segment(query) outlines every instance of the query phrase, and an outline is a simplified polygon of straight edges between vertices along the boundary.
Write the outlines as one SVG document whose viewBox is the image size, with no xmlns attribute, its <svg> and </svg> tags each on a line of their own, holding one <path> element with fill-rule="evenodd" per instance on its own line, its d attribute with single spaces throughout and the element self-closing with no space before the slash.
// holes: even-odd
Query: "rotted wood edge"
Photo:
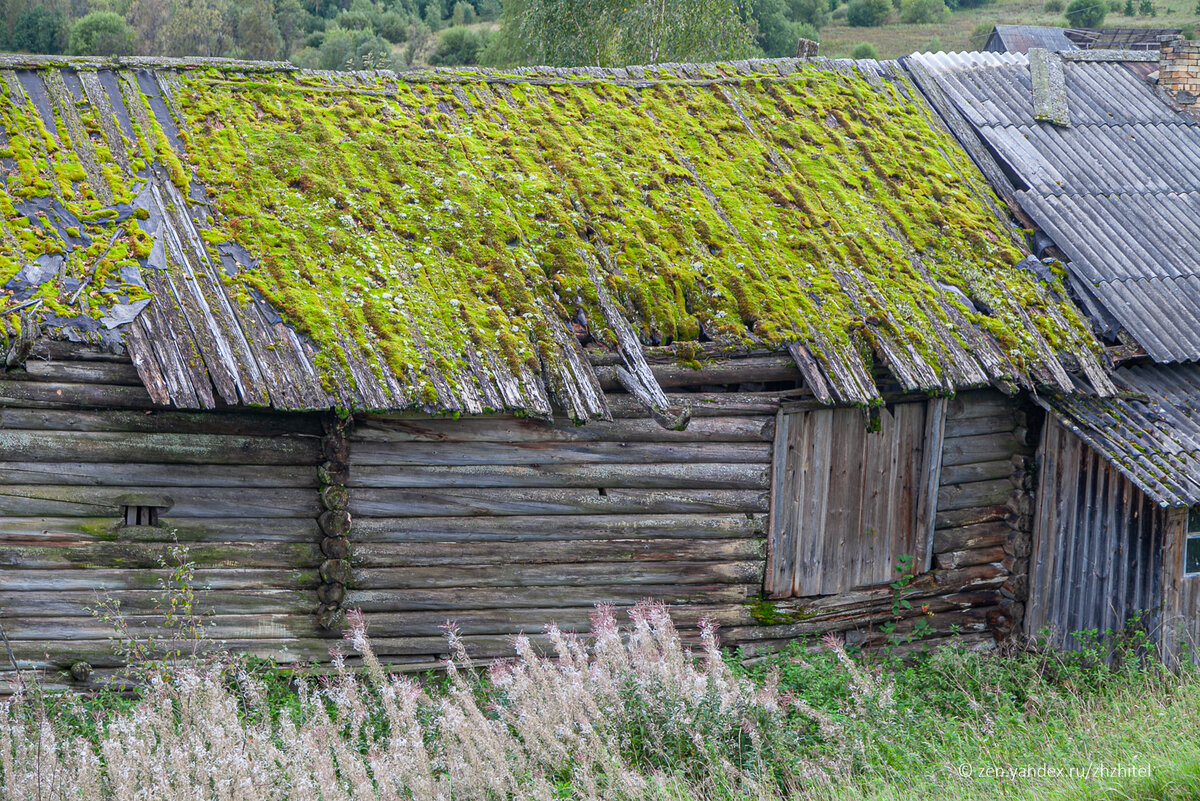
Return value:
<svg viewBox="0 0 1200 801">
<path fill-rule="evenodd" d="M 343 417 L 330 413 L 323 418 L 325 433 L 321 443 L 325 460 L 318 468 L 319 493 L 322 509 L 317 521 L 322 534 L 320 549 L 324 558 L 319 567 L 320 584 L 317 589 L 318 605 L 315 612 L 318 625 L 326 631 L 341 628 L 345 618 L 344 609 L 346 587 L 351 577 L 350 558 L 350 534 L 352 519 L 348 509 L 349 453 L 350 449 L 349 432 L 353 425 L 353 417 Z"/>
</svg>

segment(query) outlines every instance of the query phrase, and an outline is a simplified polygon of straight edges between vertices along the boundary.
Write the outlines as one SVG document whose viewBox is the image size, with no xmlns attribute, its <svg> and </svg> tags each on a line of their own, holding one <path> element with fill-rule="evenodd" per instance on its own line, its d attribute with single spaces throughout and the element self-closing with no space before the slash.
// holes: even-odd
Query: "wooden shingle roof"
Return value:
<svg viewBox="0 0 1200 801">
<path fill-rule="evenodd" d="M 983 179 L 895 64 L 787 60 L 600 70 L 443 71 L 423 74 L 321 73 L 243 62 L 54 59 L 0 58 L 0 151 L 7 191 L 0 200 L 0 309 L 21 305 L 52 336 L 126 346 L 154 399 L 184 407 L 248 404 L 284 408 L 423 409 L 471 413 L 507 408 L 545 416 L 557 406 L 579 420 L 608 416 L 603 394 L 577 335 L 582 331 L 621 355 L 623 383 L 653 404 L 662 396 L 641 355 L 644 345 L 673 345 L 686 363 L 702 341 L 738 348 L 791 349 L 815 394 L 830 403 L 872 403 L 880 398 L 870 372 L 878 355 L 907 389 L 945 392 L 993 383 L 1071 387 L 1066 366 L 1080 366 L 1103 388 L 1096 341 L 1061 289 L 1017 265 L 1025 255 Z"/>
</svg>

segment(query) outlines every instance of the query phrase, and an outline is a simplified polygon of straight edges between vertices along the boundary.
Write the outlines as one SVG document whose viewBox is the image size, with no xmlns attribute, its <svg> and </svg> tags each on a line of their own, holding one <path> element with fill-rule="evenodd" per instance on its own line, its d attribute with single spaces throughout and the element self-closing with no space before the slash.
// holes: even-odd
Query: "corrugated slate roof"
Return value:
<svg viewBox="0 0 1200 801">
<path fill-rule="evenodd" d="M 1040 48 L 1053 51 L 1078 49 L 1079 45 L 1067 36 L 1067 29 L 1058 27 L 1038 26 L 996 25 L 993 30 L 984 48 L 987 52 L 999 52 L 1026 53 L 1033 48 Z"/>
<path fill-rule="evenodd" d="M 1031 75 L 1027 56 L 956 55 L 912 56 L 932 75 L 953 108 L 941 111 L 960 114 L 1016 180 L 1014 196 L 1021 207 L 1068 258 L 1072 284 L 1080 295 L 1095 298 L 1157 362 L 1200 360 L 1200 266 L 1196 243 L 1200 241 L 1200 124 L 1170 108 L 1140 76 L 1119 62 L 1077 60 L 1070 54 L 1063 60 L 1069 127 L 1035 120 Z"/>
<path fill-rule="evenodd" d="M 557 405 L 580 420 L 609 414 L 596 378 L 571 325 L 580 326 L 621 355 L 627 381 L 665 401 L 643 359 L 642 346 L 679 343 L 682 360 L 705 339 L 730 348 L 790 347 L 815 394 L 829 402 L 864 403 L 879 399 L 869 365 L 876 350 L 908 389 L 945 391 L 993 383 L 1071 385 L 1064 363 L 1078 360 L 1102 389 L 1106 383 L 1087 324 L 1055 288 L 1018 266 L 1022 250 L 996 212 L 995 197 L 895 64 L 782 60 L 601 70 L 445 71 L 423 74 L 309 72 L 275 64 L 0 57 L 0 155 L 8 174 L 0 208 L 0 279 L 18 300 L 40 299 L 43 326 L 66 338 L 125 341 L 153 398 L 191 408 L 243 403 L 288 408 L 419 408 L 474 413 L 507 407 L 544 415 Z"/>
<path fill-rule="evenodd" d="M 1043 404 L 1060 416 L 1063 423 L 1162 506 L 1189 506 L 1200 502 L 1200 365 L 1147 365 L 1118 368 L 1114 377 L 1122 393 L 1117 397 L 1055 396 L 1043 398 Z"/>
</svg>

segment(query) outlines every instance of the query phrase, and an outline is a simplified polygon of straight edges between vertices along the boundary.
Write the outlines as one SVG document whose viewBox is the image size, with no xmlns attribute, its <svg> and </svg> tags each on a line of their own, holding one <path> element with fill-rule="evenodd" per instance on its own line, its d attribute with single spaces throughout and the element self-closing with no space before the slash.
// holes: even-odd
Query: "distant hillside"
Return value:
<svg viewBox="0 0 1200 801">
<path fill-rule="evenodd" d="M 940 23 L 906 24 L 898 21 L 899 12 L 895 12 L 888 23 L 879 27 L 854 27 L 847 24 L 844 4 L 834 13 L 829 24 L 820 30 L 820 54 L 829 57 L 847 57 L 861 44 L 870 43 L 881 58 L 890 58 L 924 50 L 966 51 L 982 49 L 993 24 L 1041 25 L 1070 27 L 1061 11 L 1046 11 L 1065 0 L 998 0 L 991 4 L 950 12 L 946 20 Z M 1200 4 L 1195 0 L 1149 0 L 1156 15 L 1136 13 L 1143 0 L 1132 0 L 1133 17 L 1125 15 L 1126 0 L 1109 0 L 1109 10 L 1101 27 L 1162 27 L 1181 28 L 1189 38 L 1194 38 L 1200 22 Z"/>
</svg>

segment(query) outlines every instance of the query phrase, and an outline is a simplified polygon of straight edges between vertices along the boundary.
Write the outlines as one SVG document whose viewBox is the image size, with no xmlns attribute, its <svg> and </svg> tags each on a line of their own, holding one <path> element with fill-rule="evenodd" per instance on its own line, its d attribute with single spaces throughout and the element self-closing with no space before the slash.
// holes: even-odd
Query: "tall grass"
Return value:
<svg viewBox="0 0 1200 801">
<path fill-rule="evenodd" d="M 516 638 L 513 659 L 486 666 L 473 665 L 452 628 L 445 675 L 420 680 L 387 672 L 373 653 L 365 617 L 351 614 L 346 638 L 363 667 L 352 671 L 339 653 L 323 678 L 290 677 L 229 656 L 189 658 L 148 671 L 138 698 L 51 696 L 29 681 L 27 691 L 0 705 L 0 801 L 55 799 L 354 801 L 361 799 L 498 799 L 1039 798 L 1200 798 L 1200 679 L 1191 667 L 1168 671 L 1127 648 L 1114 663 L 1098 647 L 1063 655 L 1027 649 L 1001 654 L 943 648 L 909 661 L 853 656 L 835 639 L 802 643 L 751 665 L 720 650 L 714 629 L 704 626 L 695 652 L 685 648 L 664 606 L 647 603 L 635 607 L 622 626 L 609 608 L 598 608 L 589 638 L 548 629 L 554 654 L 537 654 L 526 638 Z"/>
</svg>

